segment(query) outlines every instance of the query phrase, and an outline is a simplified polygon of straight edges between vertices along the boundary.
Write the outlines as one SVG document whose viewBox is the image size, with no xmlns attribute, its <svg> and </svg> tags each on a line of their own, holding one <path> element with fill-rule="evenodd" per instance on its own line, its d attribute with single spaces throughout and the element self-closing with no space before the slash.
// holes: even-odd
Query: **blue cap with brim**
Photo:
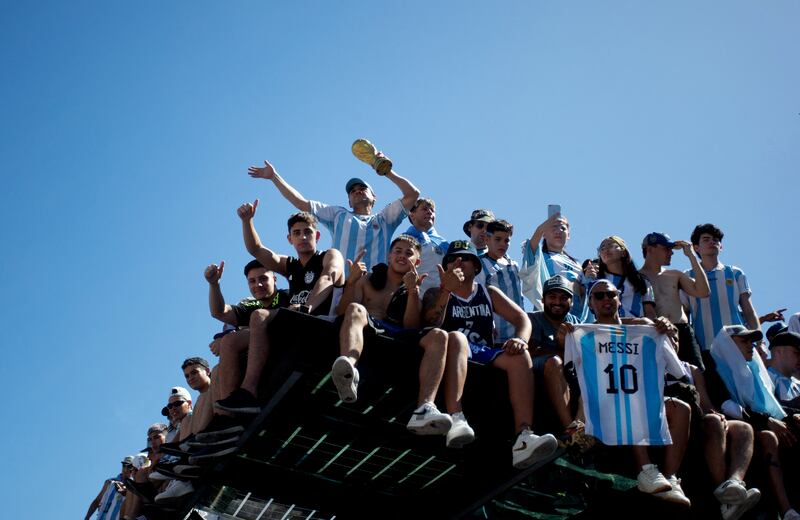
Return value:
<svg viewBox="0 0 800 520">
<path fill-rule="evenodd" d="M 349 196 L 349 194 L 356 185 L 362 185 L 366 187 L 374 193 L 374 191 L 368 183 L 363 180 L 359 178 L 351 178 L 346 184 L 346 192 Z"/>
<path fill-rule="evenodd" d="M 475 275 L 481 272 L 482 265 L 477 253 L 477 250 L 472 242 L 463 240 L 459 240 L 453 241 L 449 244 L 447 251 L 442 260 L 442 265 L 445 269 L 451 260 L 451 257 L 457 256 L 468 255 L 474 257 L 475 271 Z"/>
<path fill-rule="evenodd" d="M 672 249 L 676 245 L 667 234 L 657 232 L 653 232 L 646 235 L 643 240 L 642 245 L 643 247 L 650 246 L 662 245 Z"/>
</svg>

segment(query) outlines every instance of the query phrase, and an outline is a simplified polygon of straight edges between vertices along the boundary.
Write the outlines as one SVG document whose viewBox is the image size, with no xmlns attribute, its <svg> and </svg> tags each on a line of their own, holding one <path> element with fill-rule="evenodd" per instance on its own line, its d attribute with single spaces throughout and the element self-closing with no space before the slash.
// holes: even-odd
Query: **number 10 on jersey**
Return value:
<svg viewBox="0 0 800 520">
<path fill-rule="evenodd" d="M 638 374 L 635 366 L 628 364 L 621 365 L 618 369 L 614 364 L 608 364 L 604 371 L 608 375 L 609 383 L 606 392 L 610 394 L 618 394 L 620 390 L 624 393 L 632 394 L 638 391 Z"/>
</svg>

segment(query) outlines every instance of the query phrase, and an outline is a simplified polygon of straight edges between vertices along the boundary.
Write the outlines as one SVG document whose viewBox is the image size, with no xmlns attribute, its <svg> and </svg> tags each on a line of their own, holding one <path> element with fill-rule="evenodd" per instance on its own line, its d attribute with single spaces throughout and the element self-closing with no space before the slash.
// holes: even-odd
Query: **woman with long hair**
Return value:
<svg viewBox="0 0 800 520">
<path fill-rule="evenodd" d="M 597 251 L 599 258 L 597 264 L 593 263 L 588 264 L 584 275 L 589 279 L 594 278 L 610 280 L 620 291 L 620 298 L 621 306 L 619 312 L 620 317 L 645 317 L 655 320 L 656 316 L 653 289 L 646 277 L 639 272 L 632 259 L 626 244 L 623 239 L 617 236 L 610 236 L 603 239 Z"/>
</svg>

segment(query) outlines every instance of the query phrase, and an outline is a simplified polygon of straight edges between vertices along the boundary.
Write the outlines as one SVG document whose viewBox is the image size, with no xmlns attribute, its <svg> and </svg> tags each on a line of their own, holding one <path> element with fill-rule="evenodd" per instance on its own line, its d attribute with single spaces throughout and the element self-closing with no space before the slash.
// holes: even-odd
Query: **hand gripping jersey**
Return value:
<svg viewBox="0 0 800 520">
<path fill-rule="evenodd" d="M 116 487 L 113 483 L 113 480 L 120 481 L 123 479 L 121 474 L 114 478 L 107 480 L 108 484 L 99 504 L 97 511 L 97 520 L 118 520 L 121 507 L 125 497 L 118 492 Z"/>
<path fill-rule="evenodd" d="M 654 327 L 647 325 L 591 325 L 574 325 L 574 332 L 567 335 L 565 347 L 565 363 L 574 362 L 583 398 L 583 405 L 586 418 L 586 433 L 599 439 L 606 445 L 668 445 L 672 443 L 667 424 L 663 398 L 665 371 L 680 379 L 683 374 L 681 364 L 675 352 L 668 344 L 664 335 L 657 333 Z"/>
</svg>

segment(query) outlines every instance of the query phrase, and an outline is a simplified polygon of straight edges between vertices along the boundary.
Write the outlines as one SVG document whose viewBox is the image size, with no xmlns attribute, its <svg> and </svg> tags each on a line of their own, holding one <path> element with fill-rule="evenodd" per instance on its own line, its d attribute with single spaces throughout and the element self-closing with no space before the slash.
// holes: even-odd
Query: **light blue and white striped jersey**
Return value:
<svg viewBox="0 0 800 520">
<path fill-rule="evenodd" d="M 746 325 L 739 306 L 740 295 L 752 293 L 745 275 L 738 267 L 719 264 L 714 269 L 706 272 L 710 288 L 710 295 L 706 298 L 699 298 L 691 297 L 681 292 L 682 301 L 688 306 L 690 317 L 698 343 L 703 351 L 709 350 L 715 337 L 722 327 L 726 325 Z M 694 269 L 684 271 L 691 277 L 695 278 Z"/>
<path fill-rule="evenodd" d="M 522 247 L 522 265 L 520 269 L 523 295 L 531 301 L 535 310 L 543 310 L 542 299 L 543 283 L 555 275 L 560 275 L 571 281 L 580 280 L 582 275 L 581 267 L 574 259 L 563 253 L 543 252 L 540 243 L 533 251 L 530 246 L 530 240 L 525 240 Z M 580 321 L 585 321 L 587 310 L 583 300 L 576 291 L 570 313 Z"/>
<path fill-rule="evenodd" d="M 417 268 L 417 271 L 420 275 L 425 274 L 429 275 L 421 283 L 419 294 L 423 296 L 429 288 L 435 287 L 439 287 L 440 283 L 439 275 L 437 266 L 440 265 L 447 250 L 449 243 L 432 228 L 427 232 L 419 230 L 411 225 L 404 233 L 412 236 L 417 239 L 420 243 L 422 251 L 420 264 Z"/>
<path fill-rule="evenodd" d="M 110 481 L 114 480 L 121 481 L 123 476 L 121 474 L 114 478 L 107 480 L 108 484 L 99 504 L 97 511 L 97 520 L 118 520 L 120 511 L 124 498 L 117 490 L 115 485 Z"/>
<path fill-rule="evenodd" d="M 362 261 L 366 264 L 368 269 L 379 263 L 386 263 L 390 243 L 394 232 L 406 216 L 406 211 L 400 198 L 385 207 L 379 213 L 367 215 L 358 215 L 340 206 L 332 206 L 316 201 L 310 201 L 311 211 L 330 232 L 332 236 L 332 247 L 338 249 L 343 255 L 345 259 L 354 260 L 361 249 L 367 249 Z"/>
<path fill-rule="evenodd" d="M 783 375 L 770 366 L 767 370 L 770 377 L 775 387 L 774 395 L 781 401 L 790 401 L 799 397 L 800 397 L 800 379 L 791 376 L 789 377 Z"/>
<path fill-rule="evenodd" d="M 521 308 L 523 308 L 522 289 L 518 264 L 507 255 L 497 261 L 486 255 L 480 255 L 482 270 L 475 278 L 476 282 L 482 285 L 496 287 Z M 498 314 L 494 312 L 495 332 L 495 343 L 502 343 L 511 338 L 516 336 L 516 330 L 514 326 Z"/>
<path fill-rule="evenodd" d="M 667 424 L 663 396 L 665 374 L 667 371 L 679 379 L 683 374 L 682 366 L 675 352 L 668 344 L 664 335 L 657 333 L 654 327 L 646 325 L 622 325 L 574 324 L 574 332 L 567 335 L 565 346 L 565 362 L 574 361 L 581 390 L 586 421 L 586 433 L 599 439 L 606 445 L 667 445 L 672 443 Z"/>
<path fill-rule="evenodd" d="M 650 303 L 655 305 L 655 300 L 653 288 L 649 281 L 645 279 L 646 289 L 646 294 L 638 293 L 627 277 L 623 280 L 623 276 L 610 273 L 606 273 L 603 278 L 609 280 L 617 287 L 620 292 L 619 297 L 621 304 L 619 311 L 619 317 L 644 317 L 644 303 Z"/>
</svg>

